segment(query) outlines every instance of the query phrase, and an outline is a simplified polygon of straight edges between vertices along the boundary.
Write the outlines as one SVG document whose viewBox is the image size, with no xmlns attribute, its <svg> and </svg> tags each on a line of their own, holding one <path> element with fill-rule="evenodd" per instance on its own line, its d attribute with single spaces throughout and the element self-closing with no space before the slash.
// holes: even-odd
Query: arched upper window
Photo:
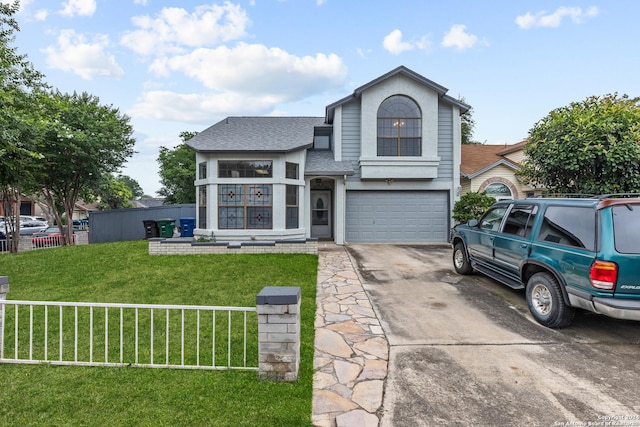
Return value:
<svg viewBox="0 0 640 427">
<path fill-rule="evenodd" d="M 421 112 L 416 102 L 406 96 L 398 95 L 393 95 L 382 102 L 378 110 L 377 117 L 377 156 L 421 156 L 421 130 L 422 126 L 421 121 Z"/>
<path fill-rule="evenodd" d="M 499 182 L 495 182 L 488 185 L 484 190 L 488 196 L 494 197 L 497 200 L 509 200 L 513 199 L 513 195 L 511 189 L 506 185 Z"/>
</svg>

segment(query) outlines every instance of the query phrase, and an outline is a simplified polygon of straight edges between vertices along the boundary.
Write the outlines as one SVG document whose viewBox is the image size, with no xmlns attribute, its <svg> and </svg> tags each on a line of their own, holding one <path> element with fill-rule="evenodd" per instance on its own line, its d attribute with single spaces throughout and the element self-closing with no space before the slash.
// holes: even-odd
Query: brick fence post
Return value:
<svg viewBox="0 0 640 427">
<path fill-rule="evenodd" d="M 9 290 L 9 286 L 8 277 L 4 276 L 0 276 L 0 301 L 6 300 L 6 296 Z M 0 304 L 0 355 L 4 354 L 3 353 L 3 343 L 4 341 L 3 332 L 4 312 L 5 314 L 4 304 Z"/>
<path fill-rule="evenodd" d="M 32 236 L 20 236 L 19 241 L 18 248 L 18 252 L 22 252 L 29 251 L 33 249 L 32 242 Z"/>
<path fill-rule="evenodd" d="M 300 313 L 301 291 L 300 287 L 268 287 L 262 288 L 256 299 L 256 307 L 258 316 L 259 356 L 258 378 L 262 380 L 277 381 L 297 381 L 300 361 Z"/>
</svg>

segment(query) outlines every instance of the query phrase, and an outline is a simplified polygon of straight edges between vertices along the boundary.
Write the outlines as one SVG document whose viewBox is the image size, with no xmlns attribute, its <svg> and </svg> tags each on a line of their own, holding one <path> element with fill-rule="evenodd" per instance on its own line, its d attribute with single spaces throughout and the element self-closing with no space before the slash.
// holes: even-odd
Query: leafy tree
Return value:
<svg viewBox="0 0 640 427">
<path fill-rule="evenodd" d="M 31 63 L 12 46 L 19 28 L 14 16 L 19 9 L 19 1 L 10 4 L 0 3 L 0 200 L 2 204 L 4 216 L 8 219 L 4 232 L 8 234 L 19 234 L 19 222 L 14 221 L 18 214 L 13 208 L 20 205 L 20 196 L 24 187 L 28 185 L 31 179 L 29 171 L 32 164 L 38 159 L 39 155 L 34 149 L 32 142 L 40 127 L 39 113 L 35 99 L 38 92 L 44 88 L 43 75 L 34 69 Z M 16 253 L 18 246 L 18 239 L 7 239 L 9 252 Z"/>
<path fill-rule="evenodd" d="M 640 98 L 630 98 L 626 95 L 609 94 L 602 96 L 591 96 L 580 102 L 575 102 L 567 106 L 553 110 L 530 130 L 528 142 L 524 148 L 525 159 L 520 174 L 526 183 L 544 187 L 553 192 L 566 193 L 599 194 L 627 192 L 640 192 Z"/>
<path fill-rule="evenodd" d="M 461 223 L 465 223 L 472 219 L 477 219 L 492 205 L 496 202 L 495 198 L 489 196 L 484 192 L 469 192 L 461 196 L 459 200 L 454 204 L 453 213 L 453 219 Z"/>
<path fill-rule="evenodd" d="M 470 108 L 466 113 L 461 116 L 461 144 L 479 144 L 479 142 L 473 140 L 473 134 L 475 127 L 475 121 L 473 118 L 473 108 Z M 464 97 L 460 97 L 459 101 L 466 104 L 466 101 Z"/>
<path fill-rule="evenodd" d="M 109 174 L 100 185 L 97 194 L 100 202 L 98 208 L 99 210 L 112 209 L 130 208 L 134 206 L 130 201 L 134 196 L 124 180 L 120 179 L 121 176 L 115 178 Z"/>
<path fill-rule="evenodd" d="M 132 196 L 131 197 L 137 200 L 144 196 L 144 192 L 142 188 L 138 182 L 134 179 L 126 175 L 121 174 L 116 177 L 116 181 L 122 182 L 130 191 Z"/>
<path fill-rule="evenodd" d="M 39 164 L 36 183 L 46 202 L 52 209 L 56 222 L 62 224 L 61 217 L 72 218 L 73 211 L 80 194 L 97 188 L 103 183 L 105 174 L 115 173 L 132 154 L 135 141 L 132 137 L 133 129 L 129 122 L 129 117 L 120 113 L 116 107 L 100 105 L 98 97 L 85 93 L 63 94 L 56 91 L 42 96 L 41 103 L 45 106 L 47 121 L 47 131 L 37 142 L 37 151 L 45 157 Z M 67 227 L 63 236 L 63 244 L 72 244 L 71 227 Z"/>
<path fill-rule="evenodd" d="M 188 147 L 184 143 L 197 134 L 196 132 L 181 132 L 180 135 L 183 143 L 172 149 L 164 147 L 160 147 L 160 152 L 157 160 L 160 166 L 159 173 L 163 187 L 158 192 L 159 195 L 165 197 L 165 204 L 171 204 L 196 203 L 196 191 L 194 186 L 195 176 L 195 152 Z"/>
<path fill-rule="evenodd" d="M 135 198 L 138 199 L 144 195 L 142 189 L 136 180 L 120 173 L 117 177 L 110 173 L 106 173 L 97 185 L 97 187 L 83 190 L 79 196 L 86 202 L 92 202 L 99 201 L 98 209 L 102 210 L 111 209 L 131 208 L 134 206 L 130 201 Z M 136 191 L 135 196 L 132 189 Z"/>
</svg>

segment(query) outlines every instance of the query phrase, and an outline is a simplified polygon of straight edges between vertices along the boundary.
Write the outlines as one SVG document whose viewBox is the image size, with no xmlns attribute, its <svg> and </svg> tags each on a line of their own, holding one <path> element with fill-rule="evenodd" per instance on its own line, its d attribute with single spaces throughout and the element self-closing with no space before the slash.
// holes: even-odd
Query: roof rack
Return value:
<svg viewBox="0 0 640 427">
<path fill-rule="evenodd" d="M 610 194 L 605 194 L 598 196 L 598 199 L 603 200 L 603 199 L 616 198 L 625 198 L 640 197 L 640 193 L 614 193 Z"/>
<path fill-rule="evenodd" d="M 599 196 L 593 194 L 571 193 L 546 193 L 548 194 L 543 194 L 532 196 L 526 198 L 598 198 Z"/>
</svg>

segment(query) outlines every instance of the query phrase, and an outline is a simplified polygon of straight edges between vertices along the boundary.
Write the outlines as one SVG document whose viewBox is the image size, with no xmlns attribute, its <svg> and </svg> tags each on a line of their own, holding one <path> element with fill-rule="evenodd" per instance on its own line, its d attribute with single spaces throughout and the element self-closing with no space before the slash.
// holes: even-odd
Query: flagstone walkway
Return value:
<svg viewBox="0 0 640 427">
<path fill-rule="evenodd" d="M 382 410 L 382 402 L 388 362 L 388 342 L 352 262 L 345 248 L 331 243 L 320 243 L 318 272 L 317 307 L 315 322 L 315 340 L 313 398 L 313 425 L 320 427 L 378 427 Z"/>
</svg>

